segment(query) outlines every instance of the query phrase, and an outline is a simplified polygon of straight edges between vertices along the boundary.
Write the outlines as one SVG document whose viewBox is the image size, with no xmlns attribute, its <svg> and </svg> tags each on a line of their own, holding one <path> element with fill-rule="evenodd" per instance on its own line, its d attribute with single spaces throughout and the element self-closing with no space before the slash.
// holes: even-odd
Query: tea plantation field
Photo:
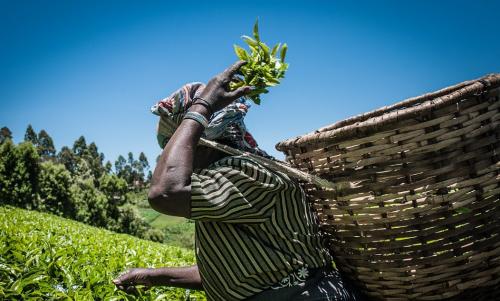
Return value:
<svg viewBox="0 0 500 301">
<path fill-rule="evenodd" d="M 8 207 L 0 207 L 0 300 L 186 300 L 187 291 L 180 289 L 157 287 L 144 291 L 138 296 L 127 295 L 116 289 L 111 280 L 121 273 L 132 267 L 151 267 L 192 265 L 195 259 L 192 251 L 143 240 L 124 234 L 118 234 L 48 214 Z M 190 300 L 205 300 L 203 293 L 192 290 Z"/>
</svg>

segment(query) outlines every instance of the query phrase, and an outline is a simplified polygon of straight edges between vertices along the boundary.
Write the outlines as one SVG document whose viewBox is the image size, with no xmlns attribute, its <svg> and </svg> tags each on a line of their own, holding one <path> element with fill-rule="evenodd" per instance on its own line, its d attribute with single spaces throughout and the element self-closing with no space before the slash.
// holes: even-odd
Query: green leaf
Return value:
<svg viewBox="0 0 500 301">
<path fill-rule="evenodd" d="M 266 82 L 265 80 L 267 86 L 275 86 L 281 83 L 280 82 L 280 81 L 274 78 L 266 78 Z"/>
<path fill-rule="evenodd" d="M 244 34 L 241 38 L 250 46 L 252 46 L 256 48 L 260 47 L 259 46 L 259 43 L 257 41 L 250 37 L 245 35 Z"/>
<path fill-rule="evenodd" d="M 265 43 L 261 42 L 260 41 L 259 45 L 263 51 L 264 53 L 264 58 L 266 62 L 269 62 L 270 60 L 270 49 Z"/>
<path fill-rule="evenodd" d="M 265 94 L 269 92 L 267 89 L 263 88 L 258 88 L 253 90 L 247 95 L 251 96 L 255 96 L 261 94 Z"/>
<path fill-rule="evenodd" d="M 260 105 L 261 101 L 259 96 L 257 95 L 253 95 L 255 96 L 251 96 L 249 97 L 255 104 Z"/>
<path fill-rule="evenodd" d="M 281 61 L 282 62 L 286 61 L 285 60 L 285 58 L 287 50 L 287 44 L 285 44 L 287 43 L 283 44 L 280 55 Z"/>
<path fill-rule="evenodd" d="M 277 44 L 272 48 L 271 55 L 272 56 L 274 57 L 276 54 L 281 45 L 281 43 L 280 43 L 278 44 Z"/>
<path fill-rule="evenodd" d="M 238 81 L 240 82 L 230 82 L 230 88 L 231 90 L 235 90 L 240 87 L 244 86 L 246 84 L 242 81 Z"/>
<path fill-rule="evenodd" d="M 241 47 L 237 45 L 234 45 L 234 49 L 237 56 L 242 60 L 248 61 L 248 53 Z"/>
<path fill-rule="evenodd" d="M 258 20 L 257 18 L 253 28 L 253 34 L 256 40 L 259 41 L 260 41 L 259 33 L 258 24 Z"/>
</svg>

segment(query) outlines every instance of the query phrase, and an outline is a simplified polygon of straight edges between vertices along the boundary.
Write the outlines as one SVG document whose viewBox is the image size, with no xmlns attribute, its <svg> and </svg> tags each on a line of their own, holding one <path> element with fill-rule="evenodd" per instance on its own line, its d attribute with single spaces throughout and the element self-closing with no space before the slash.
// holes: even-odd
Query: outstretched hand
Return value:
<svg viewBox="0 0 500 301">
<path fill-rule="evenodd" d="M 210 80 L 202 92 L 200 97 L 207 101 L 211 106 L 214 112 L 218 111 L 231 103 L 235 100 L 249 93 L 253 89 L 249 86 L 244 86 L 237 89 L 233 91 L 230 91 L 229 84 L 234 76 L 242 66 L 248 62 L 242 61 L 238 61 L 230 67 Z"/>
<path fill-rule="evenodd" d="M 137 286 L 143 286 L 147 289 L 153 286 L 150 273 L 150 269 L 144 268 L 133 268 L 128 271 L 124 274 L 121 275 L 112 281 L 116 286 L 119 289 L 129 294 L 137 294 Z"/>
</svg>

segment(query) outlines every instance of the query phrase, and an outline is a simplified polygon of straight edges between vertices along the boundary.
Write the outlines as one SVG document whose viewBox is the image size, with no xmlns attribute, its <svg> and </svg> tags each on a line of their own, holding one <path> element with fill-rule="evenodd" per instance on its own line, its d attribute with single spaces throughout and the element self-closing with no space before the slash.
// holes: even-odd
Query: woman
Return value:
<svg viewBox="0 0 500 301">
<path fill-rule="evenodd" d="M 246 157 L 228 156 L 214 149 L 196 145 L 201 137 L 217 140 L 238 148 L 264 155 L 244 126 L 242 119 L 248 106 L 238 100 L 251 91 L 251 87 L 242 87 L 234 91 L 229 91 L 229 83 L 244 62 L 240 61 L 212 79 L 205 88 L 199 84 L 188 85 L 155 108 L 164 112 L 179 125 L 171 137 L 160 137 L 159 142 L 165 145 L 153 175 L 148 197 L 151 207 L 164 214 L 186 217 L 195 220 L 196 266 L 181 268 L 133 269 L 113 281 L 119 289 L 130 291 L 138 284 L 149 286 L 162 285 L 204 290 L 209 300 L 359 300 L 331 266 L 332 259 L 323 245 L 316 218 L 310 211 L 303 191 L 297 183 L 284 174 L 268 169 Z"/>
</svg>

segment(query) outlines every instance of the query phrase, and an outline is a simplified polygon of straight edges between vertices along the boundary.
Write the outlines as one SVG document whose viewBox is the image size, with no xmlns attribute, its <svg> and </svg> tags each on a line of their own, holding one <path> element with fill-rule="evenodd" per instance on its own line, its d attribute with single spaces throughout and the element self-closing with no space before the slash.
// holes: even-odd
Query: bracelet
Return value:
<svg viewBox="0 0 500 301">
<path fill-rule="evenodd" d="M 194 97 L 193 102 L 193 104 L 199 104 L 204 106 L 208 110 L 210 115 L 212 116 L 214 112 L 212 107 L 210 103 L 203 98 L 199 97 Z M 198 100 L 203 101 L 201 102 L 197 102 Z"/>
<path fill-rule="evenodd" d="M 209 127 L 208 126 L 208 120 L 201 114 L 197 112 L 194 112 L 190 111 L 186 113 L 183 119 L 191 119 L 199 123 L 205 128 Z"/>
</svg>

